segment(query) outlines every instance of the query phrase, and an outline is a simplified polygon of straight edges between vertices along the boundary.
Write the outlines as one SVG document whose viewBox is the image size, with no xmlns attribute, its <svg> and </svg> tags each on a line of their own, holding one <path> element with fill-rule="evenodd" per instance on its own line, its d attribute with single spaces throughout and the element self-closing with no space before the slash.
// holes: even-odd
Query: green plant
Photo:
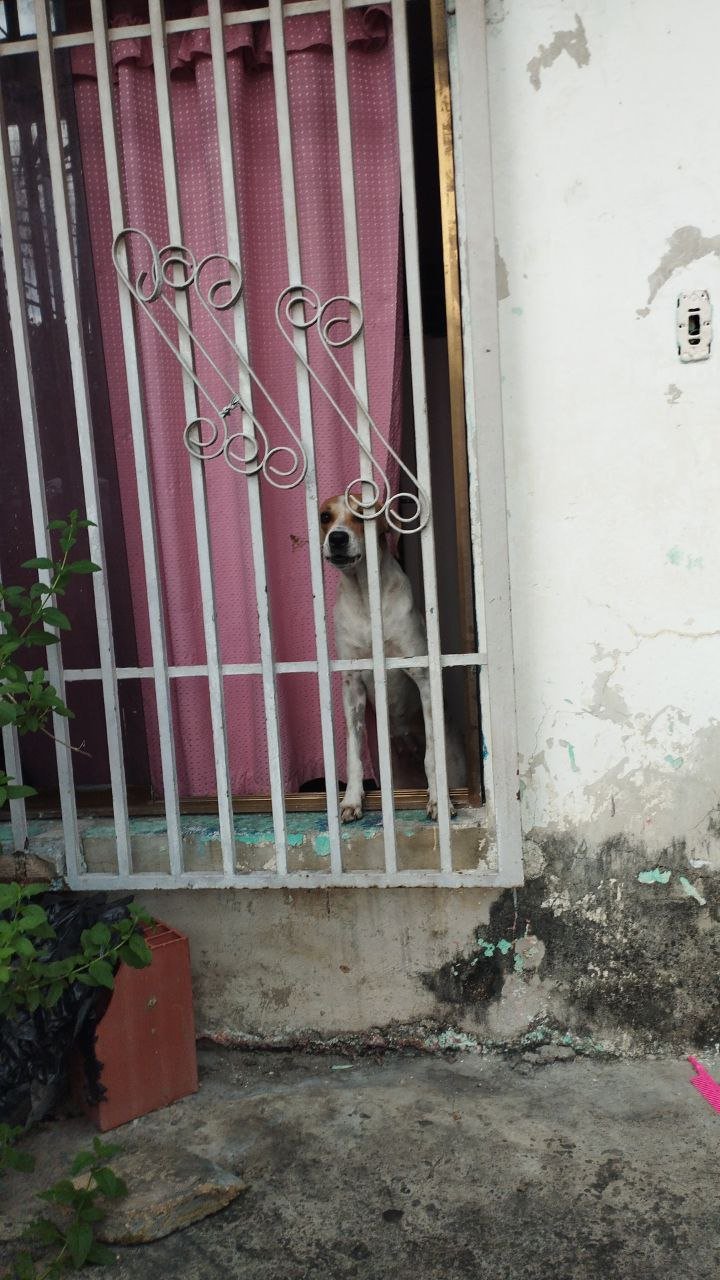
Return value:
<svg viewBox="0 0 720 1280">
<path fill-rule="evenodd" d="M 68 718 L 73 714 L 62 700 L 42 667 L 28 671 L 21 658 L 35 647 L 45 648 L 59 642 L 59 632 L 70 629 L 70 620 L 52 601 L 63 595 L 70 579 L 76 575 L 97 573 L 100 567 L 87 559 L 72 559 L 71 554 L 77 544 L 80 531 L 91 526 L 93 522 L 83 519 L 75 509 L 66 520 L 53 520 L 48 529 L 58 535 L 60 559 L 37 557 L 24 562 L 22 568 L 39 570 L 43 576 L 28 587 L 0 585 L 0 726 L 12 725 L 20 735 L 40 731 L 53 737 L 45 724 L 52 713 Z M 4 772 L 0 770 L 0 807 L 8 800 L 35 794 L 33 788 L 17 783 Z"/>
<path fill-rule="evenodd" d="M 62 1179 L 46 1190 L 39 1193 L 39 1198 L 59 1210 L 57 1220 L 38 1216 L 24 1233 L 28 1240 L 53 1250 L 52 1257 L 37 1264 L 29 1252 L 22 1252 L 11 1265 L 7 1280 L 55 1280 L 66 1270 L 91 1265 L 101 1265 L 114 1261 L 113 1252 L 98 1241 L 95 1233 L 97 1225 L 105 1216 L 102 1201 L 113 1200 L 127 1195 L 127 1186 L 106 1163 L 122 1149 L 115 1145 L 105 1144 L 95 1137 L 92 1149 L 79 1152 L 72 1161 L 68 1178 Z"/>
<path fill-rule="evenodd" d="M 92 987 L 114 988 L 114 967 L 121 960 L 135 968 L 145 967 L 151 961 L 151 952 L 142 933 L 143 926 L 151 923 L 150 917 L 135 903 L 129 903 L 126 916 L 110 924 L 99 922 L 81 933 L 81 952 L 58 960 L 48 959 L 56 934 L 48 920 L 46 910 L 34 899 L 47 890 L 45 885 L 0 884 L 0 1015 L 11 1018 L 26 1010 L 32 1013 L 39 1008 L 49 1008 L 56 1004 L 67 987 L 76 982 Z"/>
<path fill-rule="evenodd" d="M 17 1150 L 15 1145 L 23 1130 L 18 1126 L 10 1126 L 1 1122 L 0 1127 L 0 1179 L 6 1170 L 11 1169 L 18 1171 L 31 1171 L 35 1164 L 34 1157 L 28 1153 Z"/>
</svg>

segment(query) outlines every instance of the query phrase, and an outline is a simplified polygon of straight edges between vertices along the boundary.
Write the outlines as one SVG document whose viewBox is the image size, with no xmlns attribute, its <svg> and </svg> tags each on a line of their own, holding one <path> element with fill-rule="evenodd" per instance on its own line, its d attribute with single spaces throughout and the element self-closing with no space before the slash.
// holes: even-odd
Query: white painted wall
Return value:
<svg viewBox="0 0 720 1280">
<path fill-rule="evenodd" d="M 499 303 L 524 830 L 556 828 L 602 838 L 614 832 L 647 839 L 652 848 L 686 836 L 689 855 L 720 861 L 720 841 L 708 834 L 708 814 L 720 801 L 720 9 L 714 0 L 488 0 L 488 38 L 498 250 L 507 269 L 508 295 Z M 677 293 L 706 286 L 716 307 L 716 342 L 709 362 L 683 366 L 676 355 L 674 328 Z"/>
</svg>

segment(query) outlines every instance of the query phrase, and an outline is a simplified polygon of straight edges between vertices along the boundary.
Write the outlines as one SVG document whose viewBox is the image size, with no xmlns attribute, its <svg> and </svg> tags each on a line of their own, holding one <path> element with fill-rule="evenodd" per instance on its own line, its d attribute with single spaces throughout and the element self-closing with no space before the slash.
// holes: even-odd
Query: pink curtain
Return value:
<svg viewBox="0 0 720 1280">
<path fill-rule="evenodd" d="M 398 450 L 400 432 L 401 316 L 399 302 L 399 183 L 390 20 L 384 6 L 349 11 L 346 27 L 371 413 Z M 288 283 L 269 28 L 248 24 L 225 29 L 251 361 L 263 382 L 297 430 L 298 412 L 294 355 L 275 328 L 274 301 Z M 323 299 L 347 290 L 329 17 L 313 14 L 285 22 L 303 278 Z M 205 651 L 188 456 L 182 440 L 185 418 L 179 365 L 145 319 L 139 331 L 171 664 L 202 663 Z M 133 456 L 93 55 L 82 47 L 73 53 L 75 92 L 115 440 L 140 664 L 152 662 Z M 170 38 L 172 102 L 185 243 L 198 258 L 226 248 L 208 32 Z M 221 656 L 224 663 L 260 661 L 246 482 L 220 459 L 205 463 Z M 168 240 L 150 41 L 131 39 L 112 44 L 128 223 L 145 231 L 159 247 Z M 315 657 L 304 486 L 280 493 L 261 480 L 275 658 L 281 662 Z M 261 677 L 226 677 L 225 688 L 232 785 L 235 794 L 266 794 L 269 780 Z M 284 781 L 288 791 L 324 774 L 316 677 L 287 674 L 279 678 Z M 212 795 L 216 788 L 206 677 L 172 681 L 180 789 L 184 796 Z M 313 417 L 320 498 L 339 492 L 358 474 L 358 448 L 323 396 L 313 390 Z M 151 682 L 143 681 L 153 786 L 161 792 L 157 731 Z M 351 401 L 311 334 L 311 356 L 352 419 Z M 254 409 L 275 444 L 292 443 L 270 407 L 256 394 Z M 200 316 L 193 319 L 227 376 L 234 372 L 221 342 Z M 336 582 L 326 573 L 327 600 L 331 609 Z M 339 684 L 334 691 L 337 721 Z"/>
</svg>

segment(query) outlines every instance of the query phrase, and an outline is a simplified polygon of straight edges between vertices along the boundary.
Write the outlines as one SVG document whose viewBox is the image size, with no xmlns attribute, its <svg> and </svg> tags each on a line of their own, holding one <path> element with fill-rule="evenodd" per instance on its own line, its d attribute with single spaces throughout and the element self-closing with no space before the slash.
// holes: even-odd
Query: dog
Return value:
<svg viewBox="0 0 720 1280">
<path fill-rule="evenodd" d="M 340 659 L 369 658 L 372 652 L 364 520 L 353 507 L 353 500 L 342 495 L 327 499 L 320 508 L 319 516 L 323 558 L 342 573 L 334 613 L 336 648 Z M 388 526 L 383 514 L 375 516 L 378 539 L 380 590 L 385 656 L 426 656 L 427 642 L 424 621 L 414 602 L 410 581 L 388 545 Z M 427 816 L 436 820 L 437 814 L 434 735 L 432 723 L 428 669 L 387 670 L 387 693 L 390 733 L 392 746 L 424 738 L 424 771 L 428 791 Z M 347 736 L 347 783 L 341 806 L 341 821 L 350 822 L 361 818 L 363 803 L 362 743 L 367 699 L 374 708 L 374 680 L 372 671 L 343 672 L 343 705 Z M 464 785 L 465 767 L 462 750 L 456 735 L 446 725 L 446 753 L 449 787 Z"/>
</svg>

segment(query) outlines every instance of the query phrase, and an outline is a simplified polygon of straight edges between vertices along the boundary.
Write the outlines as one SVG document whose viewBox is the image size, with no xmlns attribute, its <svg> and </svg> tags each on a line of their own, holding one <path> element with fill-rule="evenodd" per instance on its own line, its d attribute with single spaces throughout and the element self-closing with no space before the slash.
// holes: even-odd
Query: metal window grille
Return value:
<svg viewBox="0 0 720 1280">
<path fill-rule="evenodd" d="M 291 286 L 300 284 L 300 249 L 284 34 L 288 15 L 330 12 L 348 294 L 362 300 L 344 14 L 362 0 L 271 0 L 253 10 L 223 11 L 221 0 L 208 0 L 207 14 L 167 21 L 160 0 L 149 0 L 149 23 L 110 29 L 103 0 L 91 0 L 92 30 L 55 34 L 49 0 L 34 0 L 35 35 L 0 43 L 0 78 L 5 58 L 37 55 L 86 513 L 96 525 L 89 532 L 91 557 L 105 565 L 101 506 L 78 283 L 74 260 L 72 186 L 66 179 L 66 125 L 59 107 L 56 51 L 82 45 L 94 46 L 109 204 L 119 273 L 118 288 L 146 581 L 152 666 L 117 666 L 106 573 L 93 578 L 100 667 L 63 670 L 60 646 L 48 650 L 48 675 L 62 693 L 73 680 L 101 682 L 112 798 L 115 870 L 88 871 L 75 795 L 72 754 L 58 744 L 57 763 L 67 875 L 72 887 L 311 887 L 319 885 L 513 885 L 521 881 L 513 683 L 494 269 L 490 150 L 482 7 L 465 0 L 446 18 L 442 3 L 432 0 L 434 40 L 444 55 L 436 65 L 440 160 L 457 174 L 457 210 L 450 181 L 442 185 L 447 289 L 463 319 L 454 332 L 453 432 L 462 441 L 461 466 L 469 472 L 466 515 L 471 535 L 465 561 L 474 589 L 467 596 L 477 642 L 461 653 L 442 653 L 438 615 L 437 567 L 431 515 L 419 532 L 428 654 L 384 657 L 376 533 L 369 520 L 367 537 L 372 653 L 368 661 L 330 661 L 320 545 L 313 535 L 309 540 L 316 655 L 312 662 L 277 662 L 273 650 L 264 550 L 260 470 L 246 469 L 253 559 L 260 637 L 260 662 L 223 664 L 216 623 L 208 506 L 199 434 L 187 436 L 205 639 L 205 663 L 186 667 L 169 665 L 149 455 L 132 294 L 122 283 L 129 266 L 122 234 L 125 216 L 110 53 L 113 40 L 150 37 L 170 243 L 183 244 L 166 41 L 171 33 L 209 29 L 228 258 L 242 261 L 223 28 L 234 23 L 270 22 L 288 274 Z M 438 769 L 437 865 L 430 870 L 399 870 L 386 690 L 387 669 L 415 665 L 428 669 Z M 372 671 L 375 683 L 384 867 L 355 872 L 344 867 L 331 702 L 331 674 L 359 667 Z M 12 127 L 5 121 L 0 95 L 0 230 L 36 555 L 48 555 L 46 488 L 29 348 L 36 285 L 27 262 L 27 192 L 16 205 Z M 288 823 L 281 771 L 277 677 L 299 672 L 317 676 L 321 714 L 329 853 L 326 870 L 294 871 L 288 861 Z M 227 676 L 262 677 L 275 853 L 273 867 L 247 872 L 238 869 L 225 723 L 224 681 Z M 222 869 L 200 872 L 185 867 L 172 712 L 171 682 L 198 675 L 208 679 Z M 413 0 L 391 0 L 402 214 L 418 492 L 430 502 L 431 476 L 424 360 L 406 4 Z M 443 669 L 464 666 L 479 683 L 483 719 L 485 803 L 481 819 L 486 838 L 482 864 L 470 870 L 455 870 L 444 744 Z M 135 870 L 121 727 L 119 681 L 152 680 L 156 701 L 164 795 L 167 871 Z M 309 369 L 303 330 L 296 328 L 299 429 L 308 529 L 314 532 L 318 504 Z M 245 410 L 243 427 L 252 443 L 255 431 L 245 315 L 240 301 L 234 310 L 232 336 L 240 356 L 238 392 Z M 198 398 L 190 361 L 187 299 L 180 289 L 175 299 L 187 421 L 198 419 Z M 367 414 L 357 415 L 362 481 L 371 481 L 371 431 Z M 353 345 L 353 385 L 361 404 L 368 396 L 362 335 Z M 24 801 L 13 801 L 10 814 L 16 847 L 23 847 L 29 827 Z M 8 771 L 20 780 L 21 760 L 16 735 L 5 727 L 2 738 Z"/>
</svg>

